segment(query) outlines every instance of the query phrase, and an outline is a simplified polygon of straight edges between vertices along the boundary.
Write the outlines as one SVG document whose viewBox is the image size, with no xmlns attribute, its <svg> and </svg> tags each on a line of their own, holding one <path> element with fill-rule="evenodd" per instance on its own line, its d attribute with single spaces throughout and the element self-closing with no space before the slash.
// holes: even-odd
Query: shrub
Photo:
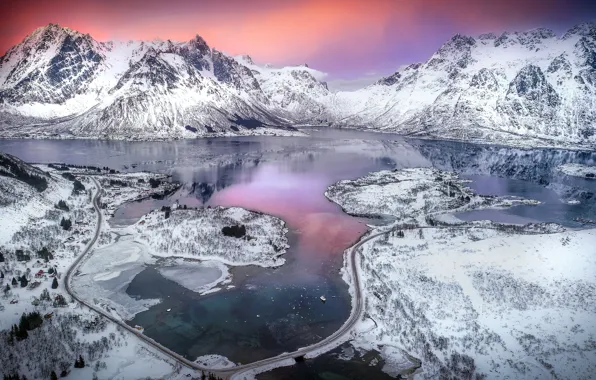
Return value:
<svg viewBox="0 0 596 380">
<path fill-rule="evenodd" d="M 62 230 L 67 230 L 67 231 L 71 229 L 72 223 L 70 219 L 66 219 L 63 217 L 60 223 L 60 226 L 64 229 Z"/>
<path fill-rule="evenodd" d="M 222 233 L 226 236 L 238 238 L 243 238 L 246 234 L 246 227 L 243 225 L 236 225 L 232 226 L 227 226 L 222 228 Z"/>
<path fill-rule="evenodd" d="M 61 200 L 54 206 L 58 209 L 69 212 L 69 208 L 68 206 L 64 200 Z"/>
<path fill-rule="evenodd" d="M 75 180 L 73 184 L 73 193 L 77 194 L 85 190 L 85 188 L 83 184 L 78 180 Z"/>
</svg>

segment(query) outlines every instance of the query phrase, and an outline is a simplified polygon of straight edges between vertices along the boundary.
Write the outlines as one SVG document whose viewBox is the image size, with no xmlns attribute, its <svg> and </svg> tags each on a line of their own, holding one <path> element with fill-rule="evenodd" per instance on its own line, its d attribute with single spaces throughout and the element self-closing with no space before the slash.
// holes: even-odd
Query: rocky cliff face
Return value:
<svg viewBox="0 0 596 380">
<path fill-rule="evenodd" d="M 596 141 L 596 23 L 578 25 L 559 37 L 545 28 L 498 35 L 489 33 L 475 37 L 455 35 L 425 62 L 410 65 L 366 88 L 357 91 L 332 93 L 322 81 L 324 74 L 305 65 L 280 68 L 256 65 L 249 56 L 232 57 L 211 47 L 199 36 L 185 42 L 162 41 L 96 42 L 92 37 L 52 24 L 38 29 L 0 58 L 0 136 L 136 138 L 187 138 L 212 135 L 270 133 L 292 133 L 290 125 L 309 124 L 367 128 L 419 136 L 524 145 L 595 145 Z"/>
<path fill-rule="evenodd" d="M 533 144 L 540 140 L 546 145 L 569 144 L 594 144 L 596 123 L 596 23 L 578 25 L 559 38 L 548 29 L 537 29 L 521 33 L 485 34 L 475 38 L 457 35 L 447 42 L 426 62 L 409 66 L 379 81 L 373 85 L 355 92 L 337 94 L 329 109 L 337 124 L 343 126 L 359 126 L 416 135 L 425 135 L 443 138 L 466 139 L 507 143 L 516 140 L 520 144 L 531 140 Z"/>
<path fill-rule="evenodd" d="M 264 90 L 260 84 L 279 73 L 302 73 L 303 67 L 292 67 L 280 69 L 266 69 L 266 74 L 260 73 L 240 60 L 211 48 L 199 35 L 187 42 L 158 41 L 144 42 L 97 42 L 91 37 L 57 25 L 51 24 L 35 31 L 22 42 L 9 50 L 0 60 L 0 133 L 5 136 L 133 138 L 187 138 L 211 135 L 268 133 L 279 134 L 293 134 L 291 126 L 299 118 L 296 113 L 284 113 L 283 119 L 271 101 L 282 89 L 269 86 Z M 308 85 L 295 88 L 282 88 L 288 98 L 303 100 L 309 95 L 291 93 L 291 91 L 309 91 L 313 78 L 306 78 Z M 317 96 L 328 95 L 320 91 Z"/>
</svg>

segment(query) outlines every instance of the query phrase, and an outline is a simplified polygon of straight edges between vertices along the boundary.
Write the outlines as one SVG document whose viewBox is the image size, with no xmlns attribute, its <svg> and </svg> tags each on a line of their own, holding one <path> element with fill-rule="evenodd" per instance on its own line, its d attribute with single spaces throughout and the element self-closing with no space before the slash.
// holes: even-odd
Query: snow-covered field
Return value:
<svg viewBox="0 0 596 380">
<path fill-rule="evenodd" d="M 345 181 L 333 186 L 328 193 L 345 209 L 359 213 L 363 210 L 393 214 L 399 218 L 407 215 L 423 228 L 404 229 L 384 234 L 364 244 L 357 257 L 361 268 L 361 288 L 366 304 L 365 317 L 355 331 L 353 345 L 375 347 L 389 360 L 398 363 L 404 360 L 403 351 L 423 362 L 416 375 L 421 378 L 451 377 L 472 378 L 477 375 L 500 379 L 589 378 L 596 372 L 596 329 L 593 323 L 596 318 L 596 257 L 592 248 L 596 246 L 596 230 L 568 231 L 555 225 L 541 225 L 510 227 L 487 222 L 464 223 L 447 218 L 456 225 L 437 224 L 441 212 L 452 212 L 458 204 L 449 194 L 445 182 L 440 185 L 429 183 L 429 178 L 450 178 L 452 184 L 461 189 L 462 184 L 450 174 L 433 171 L 430 177 L 427 169 L 413 169 L 395 173 L 381 172 L 368 177 L 369 181 Z M 412 202 L 404 203 L 403 198 L 413 190 L 417 191 Z M 483 208 L 482 197 L 472 195 L 471 200 Z M 346 266 L 343 277 L 350 283 L 350 277 Z M 429 212 L 435 214 L 431 222 L 426 216 Z"/>
<path fill-rule="evenodd" d="M 560 166 L 556 169 L 567 175 L 571 176 L 587 178 L 592 179 L 596 179 L 596 167 L 587 165 L 575 164 L 565 164 Z"/>
</svg>

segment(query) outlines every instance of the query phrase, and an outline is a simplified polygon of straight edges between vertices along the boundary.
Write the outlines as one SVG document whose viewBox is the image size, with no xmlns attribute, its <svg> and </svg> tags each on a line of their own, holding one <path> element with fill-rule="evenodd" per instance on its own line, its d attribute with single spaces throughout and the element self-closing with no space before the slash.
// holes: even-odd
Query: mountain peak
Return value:
<svg viewBox="0 0 596 380">
<path fill-rule="evenodd" d="M 241 59 L 248 64 L 253 65 L 254 65 L 254 62 L 251 56 L 247 54 L 243 54 L 245 55 L 241 55 Z"/>
<path fill-rule="evenodd" d="M 459 34 L 456 34 L 439 49 L 439 54 L 447 54 L 455 50 L 457 51 L 468 50 L 476 44 L 476 40 L 471 37 Z"/>
<path fill-rule="evenodd" d="M 577 25 L 572 28 L 563 35 L 562 39 L 565 40 L 570 38 L 575 35 L 583 37 L 591 37 L 596 40 L 596 22 L 585 22 Z"/>
<path fill-rule="evenodd" d="M 206 41 L 198 34 L 197 34 L 188 42 L 198 48 L 206 48 L 208 49 L 209 47 Z M 203 49 L 198 49 L 201 50 Z"/>
<path fill-rule="evenodd" d="M 82 34 L 78 32 L 67 27 L 64 27 L 58 24 L 50 23 L 49 24 L 38 28 L 33 31 L 28 37 L 37 36 L 47 36 L 54 35 L 52 36 L 63 34 Z"/>
</svg>

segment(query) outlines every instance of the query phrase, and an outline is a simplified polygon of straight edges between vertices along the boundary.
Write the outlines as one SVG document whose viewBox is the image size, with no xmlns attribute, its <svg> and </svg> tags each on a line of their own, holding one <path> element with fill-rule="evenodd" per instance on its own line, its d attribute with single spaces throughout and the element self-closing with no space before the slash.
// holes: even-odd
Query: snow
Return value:
<svg viewBox="0 0 596 380">
<path fill-rule="evenodd" d="M 196 262 L 175 260 L 175 262 L 168 263 L 168 266 L 161 266 L 158 270 L 162 276 L 179 284 L 192 291 L 205 294 L 218 284 L 223 282 L 229 275 L 227 267 L 218 261 L 208 261 Z"/>
<path fill-rule="evenodd" d="M 53 175 L 50 180 L 48 188 L 41 193 L 39 193 L 32 187 L 16 179 L 4 177 L 0 176 L 0 188 L 2 192 L 0 199 L 9 196 L 12 200 L 4 199 L 4 203 L 7 201 L 11 203 L 2 208 L 2 218 L 0 218 L 0 245 L 7 244 L 15 233 L 36 219 L 41 219 L 48 211 L 52 210 L 59 200 L 66 200 L 72 191 L 72 183 L 57 175 Z"/>
<path fill-rule="evenodd" d="M 145 269 L 145 265 L 154 263 L 155 259 L 146 253 L 143 246 L 135 242 L 129 237 L 124 237 L 115 243 L 95 250 L 79 267 L 77 274 L 72 277 L 72 288 L 78 296 L 87 301 L 96 305 L 100 305 L 108 310 L 113 309 L 124 320 L 131 319 L 137 314 L 160 302 L 160 300 L 138 300 L 125 294 L 126 289 L 135 276 Z"/>
<path fill-rule="evenodd" d="M 591 176 L 591 178 L 596 179 L 596 166 L 577 164 L 564 164 L 557 167 L 557 169 L 565 174 L 570 176 L 588 178 L 587 176 Z"/>
<path fill-rule="evenodd" d="M 147 246 L 151 254 L 155 256 L 166 257 L 174 256 L 207 260 L 217 260 L 229 265 L 246 265 L 277 266 L 282 265 L 285 261 L 282 256 L 288 246 L 285 234 L 287 230 L 283 221 L 274 217 L 249 211 L 239 208 L 226 208 L 216 207 L 191 210 L 177 209 L 172 211 L 169 218 L 165 218 L 164 212 L 156 211 L 147 214 L 131 228 L 136 235 L 135 240 Z M 246 236 L 239 238 L 223 235 L 222 227 L 245 225 L 246 229 Z"/>
<path fill-rule="evenodd" d="M 540 379 L 545 377 L 576 378 L 589 379 L 596 369 L 596 357 L 592 347 L 596 331 L 592 322 L 596 317 L 595 276 L 596 258 L 588 247 L 596 246 L 596 230 L 567 231 L 555 225 L 534 225 L 511 227 L 489 222 L 455 222 L 452 216 L 447 220 L 439 217 L 460 207 L 445 191 L 446 184 L 430 184 L 428 169 L 423 168 L 394 172 L 380 172 L 352 181 L 343 181 L 328 190 L 344 209 L 353 210 L 369 209 L 373 212 L 383 209 L 399 218 L 394 225 L 408 221 L 427 228 L 402 229 L 403 237 L 394 232 L 377 237 L 362 245 L 358 257 L 367 317 L 354 330 L 354 346 L 391 347 L 395 349 L 382 351 L 384 359 L 397 363 L 404 362 L 402 351 L 422 361 L 422 369 L 416 373 L 418 378 L 436 378 L 441 373 L 459 378 L 482 374 L 494 379 L 517 378 Z M 416 199 L 423 198 L 428 206 L 420 208 L 420 202 L 402 203 L 403 196 L 413 189 L 417 189 Z M 450 178 L 452 185 L 463 191 L 463 183 L 450 173 L 440 173 L 439 177 Z M 472 195 L 470 203 L 483 208 L 487 203 L 479 195 Z M 347 263 L 344 267 L 344 277 L 354 291 Z M 430 228 L 427 217 L 430 210 L 436 227 Z M 391 226 L 380 226 L 370 233 L 386 230 Z M 399 187 L 388 185 L 396 183 L 415 182 Z M 378 196 L 378 186 L 384 186 L 383 197 Z M 364 207 L 356 204 L 362 200 L 366 202 Z M 386 370 L 394 373 L 390 365 Z"/>
<path fill-rule="evenodd" d="M 194 362 L 211 369 L 218 369 L 231 368 L 237 365 L 231 362 L 224 356 L 218 355 L 212 354 L 214 355 L 206 355 L 198 357 Z"/>
<path fill-rule="evenodd" d="M 35 168 L 19 161 L 20 166 L 30 173 L 40 173 L 37 168 L 48 172 L 48 188 L 39 193 L 30 186 L 18 180 L 1 176 L 0 183 L 15 191 L 0 205 L 2 232 L 0 244 L 6 260 L 0 266 L 6 277 L 0 281 L 2 288 L 14 277 L 28 275 L 30 284 L 38 280 L 41 285 L 34 289 L 14 286 L 0 298 L 0 337 L 4 343 L 7 339 L 7 330 L 16 323 L 24 312 L 38 311 L 43 315 L 53 313 L 51 319 L 45 319 L 40 327 L 29 332 L 29 338 L 15 343 L 10 350 L 0 350 L 0 376 L 15 373 L 32 378 L 48 378 L 52 369 L 60 375 L 61 361 L 69 368 L 68 378 L 126 379 L 156 377 L 172 379 L 181 379 L 195 373 L 137 339 L 132 338 L 129 333 L 70 300 L 64 290 L 63 276 L 67 269 L 84 248 L 94 232 L 97 218 L 91 206 L 92 194 L 98 191 L 83 169 L 68 170 L 81 179 L 87 191 L 77 195 L 72 193 L 73 184 L 60 175 L 65 173 L 40 164 Z M 111 309 L 111 314 L 121 318 L 145 308 L 158 300 L 135 301 L 125 294 L 126 286 L 145 264 L 157 261 L 129 236 L 121 235 L 114 242 L 114 236 L 103 231 L 98 240 L 99 248 L 83 262 L 73 279 L 74 288 L 81 295 L 85 295 L 92 303 Z M 101 183 L 116 179 L 130 182 L 128 187 L 118 188 L 107 186 L 102 201 L 106 201 L 109 208 L 114 207 L 113 203 L 137 198 L 149 189 L 148 177 L 164 179 L 164 176 L 145 173 L 102 175 L 95 176 Z M 55 256 L 48 263 L 38 262 L 35 252 L 43 245 Z M 15 260 L 12 251 L 21 248 L 33 258 L 26 263 Z M 73 220 L 73 228 L 66 232 L 58 225 L 62 215 Z M 78 355 L 83 355 L 87 364 L 86 368 L 74 369 L 72 364 Z M 67 304 L 64 308 L 53 305 L 51 300 L 58 294 L 65 296 Z M 47 274 L 50 267 L 55 268 L 58 280 L 58 289 L 51 289 L 52 277 Z M 206 263 L 211 268 L 215 268 L 223 274 L 227 272 L 223 263 Z M 55 205 L 59 200 L 64 200 L 69 207 L 69 211 L 56 210 Z M 15 219 L 19 224 L 12 226 L 4 216 L 24 216 Z M 43 301 L 40 296 L 45 289 L 49 291 L 50 301 Z M 152 191 L 164 191 L 169 185 L 163 183 Z M 32 278 L 41 268 L 46 273 L 40 278 Z M 103 228 L 106 232 L 110 227 L 104 220 Z M 23 360 L 24 357 L 36 357 L 35 361 Z M 141 178 L 145 179 L 145 186 L 137 182 Z M 183 265 L 194 265 L 179 261 Z"/>
</svg>

